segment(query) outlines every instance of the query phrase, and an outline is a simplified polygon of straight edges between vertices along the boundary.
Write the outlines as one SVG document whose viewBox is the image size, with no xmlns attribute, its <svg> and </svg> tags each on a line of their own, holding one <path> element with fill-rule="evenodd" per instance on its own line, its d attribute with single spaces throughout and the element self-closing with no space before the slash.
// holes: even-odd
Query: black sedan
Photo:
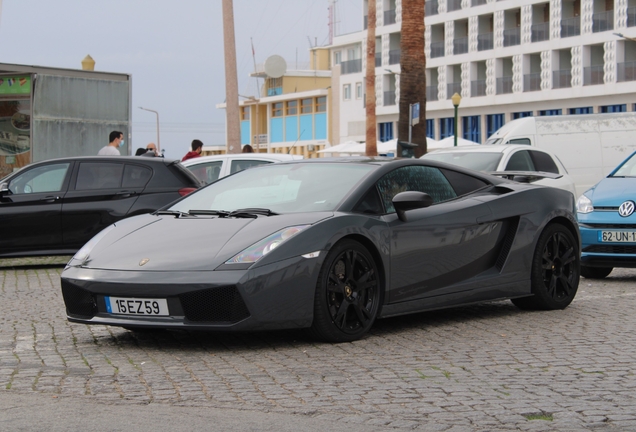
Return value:
<svg viewBox="0 0 636 432">
<path fill-rule="evenodd" d="M 361 338 L 378 318 L 500 299 L 510 299 L 522 309 L 563 309 L 572 302 L 578 288 L 580 240 L 571 192 L 511 181 L 435 161 L 408 159 L 336 158 L 284 162 L 246 170 L 220 180 L 155 213 L 127 219 L 107 227 L 75 255 L 62 273 L 61 281 L 68 319 L 72 322 L 113 325 L 133 329 L 163 328 L 230 331 L 296 328 L 308 328 L 314 337 L 328 341 L 351 341 Z"/>
<path fill-rule="evenodd" d="M 202 183 L 178 162 L 157 158 L 96 156 L 55 159 L 32 164 L 0 180 L 0 257 L 10 257 L 48 255 L 70 255 L 76 252 L 89 240 L 107 226 L 126 217 L 154 211 L 197 189 Z"/>
</svg>

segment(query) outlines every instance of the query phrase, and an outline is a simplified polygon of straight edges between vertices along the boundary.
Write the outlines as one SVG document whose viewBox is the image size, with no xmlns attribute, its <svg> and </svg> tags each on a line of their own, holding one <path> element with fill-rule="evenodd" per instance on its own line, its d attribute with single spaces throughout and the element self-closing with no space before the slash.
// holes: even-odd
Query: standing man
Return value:
<svg viewBox="0 0 636 432">
<path fill-rule="evenodd" d="M 186 160 L 201 156 L 203 144 L 201 140 L 196 139 L 194 140 L 193 140 L 191 144 L 191 148 L 192 150 L 187 153 L 182 159 L 182 161 L 186 161 Z"/>
<path fill-rule="evenodd" d="M 123 146 L 125 142 L 123 138 L 123 133 L 119 131 L 112 131 L 109 136 L 109 144 L 105 146 L 99 150 L 98 155 L 120 155 L 119 147 Z"/>
<path fill-rule="evenodd" d="M 153 157 L 157 157 L 161 156 L 157 151 L 156 145 L 153 143 L 149 143 L 146 147 L 146 152 L 142 155 L 145 156 Z"/>
</svg>

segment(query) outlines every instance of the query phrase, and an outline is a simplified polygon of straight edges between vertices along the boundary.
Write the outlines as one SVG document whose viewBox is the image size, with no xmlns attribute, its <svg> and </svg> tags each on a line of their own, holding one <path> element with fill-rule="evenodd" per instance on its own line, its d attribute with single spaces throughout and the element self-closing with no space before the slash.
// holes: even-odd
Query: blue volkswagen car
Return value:
<svg viewBox="0 0 636 432">
<path fill-rule="evenodd" d="M 614 267 L 625 268 L 636 268 L 636 215 L 635 211 L 636 195 L 636 152 L 634 152 L 605 178 L 578 198 L 577 205 L 577 214 L 582 241 L 581 268 L 581 275 L 587 278 L 601 279 L 610 274 Z"/>
</svg>

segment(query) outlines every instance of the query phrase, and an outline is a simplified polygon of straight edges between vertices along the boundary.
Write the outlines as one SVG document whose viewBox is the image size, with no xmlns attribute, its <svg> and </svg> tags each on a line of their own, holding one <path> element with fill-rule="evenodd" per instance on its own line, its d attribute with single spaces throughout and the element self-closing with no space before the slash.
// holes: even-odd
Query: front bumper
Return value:
<svg viewBox="0 0 636 432">
<path fill-rule="evenodd" d="M 69 321 L 87 324 L 100 324 L 136 328 L 162 328 L 204 330 L 239 331 L 267 330 L 309 327 L 313 320 L 313 304 L 318 274 L 324 253 L 318 258 L 309 259 L 297 257 L 260 267 L 244 270 L 169 272 L 120 271 L 76 268 L 67 268 L 62 274 L 61 285 Z M 144 298 L 166 298 L 170 316 L 133 316 L 108 313 L 104 296 Z"/>
<path fill-rule="evenodd" d="M 599 233 L 605 230 L 620 231 L 623 229 L 614 227 L 610 228 L 594 227 L 579 224 L 579 228 L 581 235 L 582 244 L 581 253 L 581 265 L 589 267 L 608 267 L 631 268 L 636 268 L 636 243 L 613 243 L 603 242 L 599 240 Z M 625 227 L 625 231 L 635 231 L 633 229 Z"/>
</svg>

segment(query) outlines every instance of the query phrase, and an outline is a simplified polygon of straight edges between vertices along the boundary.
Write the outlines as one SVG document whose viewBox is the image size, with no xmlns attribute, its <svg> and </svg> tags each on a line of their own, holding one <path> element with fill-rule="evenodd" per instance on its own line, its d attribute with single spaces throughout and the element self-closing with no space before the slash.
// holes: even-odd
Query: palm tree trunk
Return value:
<svg viewBox="0 0 636 432">
<path fill-rule="evenodd" d="M 368 0 L 368 20 L 367 37 L 366 60 L 366 100 L 366 156 L 377 156 L 377 140 L 376 117 L 375 68 L 375 40 L 376 18 L 376 0 Z"/>
<path fill-rule="evenodd" d="M 408 141 L 410 124 L 409 113 L 410 104 L 420 103 L 420 116 L 419 123 L 412 128 L 412 135 L 411 142 L 418 145 L 414 150 L 416 158 L 427 152 L 426 141 L 426 60 L 424 52 L 424 22 L 425 0 L 402 0 L 401 49 L 400 67 L 401 67 L 399 88 L 400 89 L 398 131 L 398 141 Z M 398 154 L 401 154 L 401 149 L 398 149 Z"/>
</svg>

